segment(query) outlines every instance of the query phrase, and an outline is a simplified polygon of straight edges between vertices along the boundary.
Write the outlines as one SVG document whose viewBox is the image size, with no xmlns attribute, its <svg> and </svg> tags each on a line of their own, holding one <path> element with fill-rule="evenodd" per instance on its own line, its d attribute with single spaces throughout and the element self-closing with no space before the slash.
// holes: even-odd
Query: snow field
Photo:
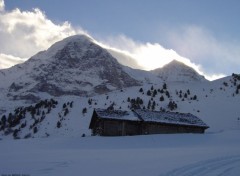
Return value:
<svg viewBox="0 0 240 176">
<path fill-rule="evenodd" d="M 0 164 L 0 174 L 8 174 L 19 173 L 33 175 L 53 175 L 92 175 L 141 176 L 153 176 L 157 175 L 162 176 L 188 176 L 203 175 L 210 176 L 221 175 L 236 176 L 236 173 L 239 173 L 240 159 L 240 131 L 236 130 L 234 131 L 226 131 L 219 133 L 195 134 L 156 135 L 137 136 L 127 137 L 99 137 L 71 138 L 67 137 L 57 138 L 47 138 L 12 140 L 4 140 L 0 141 Z"/>
</svg>

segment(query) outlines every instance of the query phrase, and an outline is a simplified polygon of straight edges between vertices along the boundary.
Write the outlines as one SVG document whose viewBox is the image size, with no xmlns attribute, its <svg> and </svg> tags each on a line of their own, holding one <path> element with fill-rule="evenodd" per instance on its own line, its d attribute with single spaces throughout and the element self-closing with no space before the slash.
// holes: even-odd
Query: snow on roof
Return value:
<svg viewBox="0 0 240 176">
<path fill-rule="evenodd" d="M 131 111 L 115 110 L 99 109 L 95 109 L 95 111 L 99 117 L 104 118 L 114 119 L 125 120 L 140 121 L 140 120 L 137 115 L 133 112 Z"/>
<path fill-rule="evenodd" d="M 195 116 L 189 113 L 168 112 L 154 111 L 145 110 L 141 109 L 138 109 L 134 111 L 144 120 L 142 121 L 151 122 L 155 122 L 171 124 L 184 125 L 199 126 L 204 127 L 208 127 L 202 120 Z"/>
<path fill-rule="evenodd" d="M 163 123 L 167 124 L 195 126 L 204 127 L 208 128 L 208 127 L 202 120 L 195 116 L 189 113 L 168 112 L 154 111 L 139 109 L 132 111 L 115 110 L 99 109 L 95 109 L 95 111 L 100 118 L 116 119 L 121 120 L 141 121 L 150 122 Z"/>
</svg>

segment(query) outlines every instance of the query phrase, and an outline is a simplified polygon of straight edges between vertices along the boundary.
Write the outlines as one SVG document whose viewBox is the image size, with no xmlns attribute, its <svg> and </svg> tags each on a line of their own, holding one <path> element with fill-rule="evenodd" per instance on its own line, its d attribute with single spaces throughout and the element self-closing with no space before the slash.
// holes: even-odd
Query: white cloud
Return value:
<svg viewBox="0 0 240 176">
<path fill-rule="evenodd" d="M 13 11 L 0 14 L 0 39 L 1 37 L 0 46 L 0 52 L 10 54 L 16 55 L 20 57 L 29 57 L 39 51 L 48 48 L 51 44 L 68 36 L 76 34 L 77 31 L 73 29 L 69 23 L 67 22 L 57 25 L 50 20 L 46 18 L 45 14 L 38 9 L 34 9 L 33 11 L 24 11 L 22 12 L 18 9 L 13 10 Z"/>
<path fill-rule="evenodd" d="M 169 62 L 174 59 L 178 60 L 176 59 L 182 58 L 175 51 L 170 49 L 170 50 L 163 48 L 160 44 L 156 43 L 153 44 L 149 43 L 143 43 L 136 41 L 133 40 L 123 35 L 118 35 L 120 36 L 110 36 L 105 39 L 98 39 L 103 43 L 104 43 L 106 48 L 110 48 L 120 51 L 118 52 L 122 52 L 127 55 L 128 55 L 138 63 L 139 67 L 143 68 L 146 70 L 150 70 L 161 67 Z"/>
<path fill-rule="evenodd" d="M 171 47 L 172 47 L 179 53 L 183 56 L 190 58 L 192 61 L 201 65 L 204 72 L 209 75 L 216 75 L 218 72 L 220 76 L 226 74 L 230 75 L 233 72 L 238 72 L 240 65 L 240 44 L 235 41 L 229 41 L 217 39 L 214 34 L 210 32 L 206 29 L 202 27 L 196 26 L 185 26 L 180 29 L 174 30 L 169 30 L 168 35 L 168 41 Z"/>
<path fill-rule="evenodd" d="M 40 10 L 36 8 L 31 11 L 20 11 L 19 9 L 15 9 L 11 11 L 4 10 L 4 1 L 0 0 L 0 39 L 0 52 L 1 68 L 5 65 L 9 65 L 10 62 L 8 63 L 5 56 L 17 56 L 17 58 L 28 58 L 40 51 L 47 49 L 51 45 L 57 41 L 69 36 L 79 33 L 88 33 L 80 28 L 73 28 L 69 22 L 64 22 L 60 24 L 57 24 L 48 19 L 44 13 Z M 6 61 L 6 64 L 2 63 Z M 15 62 L 18 63 L 18 61 Z"/>
<path fill-rule="evenodd" d="M 0 53 L 0 69 L 8 68 L 14 65 L 24 62 L 26 59 L 21 58 L 10 55 L 8 55 Z"/>
<path fill-rule="evenodd" d="M 210 81 L 222 78 L 228 76 L 224 74 L 219 73 L 221 74 L 211 74 L 205 75 L 206 79 L 210 80 Z"/>
<path fill-rule="evenodd" d="M 177 60 L 184 63 L 189 66 L 193 68 L 200 74 L 205 76 L 207 80 L 212 80 L 226 76 L 222 74 L 207 74 L 202 71 L 203 70 L 201 65 L 198 65 L 193 62 L 189 59 L 180 55 L 172 49 L 167 49 L 157 43 L 145 43 L 137 42 L 123 35 L 118 35 L 120 36 L 113 36 L 109 37 L 106 39 L 99 39 L 104 47 L 112 49 L 118 51 L 118 53 L 122 53 L 129 56 L 127 60 L 126 59 L 121 57 L 120 55 L 118 58 L 120 63 L 127 65 L 131 64 L 132 63 L 137 63 L 134 68 L 144 69 L 147 70 L 151 70 L 162 67 L 173 60 Z M 133 67 L 132 64 L 131 67 Z"/>
</svg>

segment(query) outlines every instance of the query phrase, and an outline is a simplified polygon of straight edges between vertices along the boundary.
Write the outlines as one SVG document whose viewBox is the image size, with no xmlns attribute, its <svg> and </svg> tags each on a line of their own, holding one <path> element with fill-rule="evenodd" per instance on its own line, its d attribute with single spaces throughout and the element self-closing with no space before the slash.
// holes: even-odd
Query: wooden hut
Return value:
<svg viewBox="0 0 240 176">
<path fill-rule="evenodd" d="M 195 116 L 189 113 L 166 112 L 156 111 L 152 111 L 139 109 L 132 111 L 113 110 L 101 109 L 94 109 L 92 117 L 90 124 L 89 129 L 91 129 L 93 135 L 110 136 L 121 136 L 132 135 L 153 134 L 176 133 L 203 133 L 208 127 L 202 120 Z"/>
</svg>

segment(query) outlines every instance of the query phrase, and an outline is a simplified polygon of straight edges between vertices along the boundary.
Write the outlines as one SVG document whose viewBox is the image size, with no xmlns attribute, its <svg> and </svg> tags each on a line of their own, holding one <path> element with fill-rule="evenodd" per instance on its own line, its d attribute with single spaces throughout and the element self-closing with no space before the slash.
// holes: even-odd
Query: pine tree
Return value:
<svg viewBox="0 0 240 176">
<path fill-rule="evenodd" d="M 66 108 L 64 112 L 64 116 L 66 116 L 69 112 L 68 108 Z"/>
<path fill-rule="evenodd" d="M 70 106 L 71 109 L 73 106 L 73 101 L 71 101 Z"/>
<path fill-rule="evenodd" d="M 160 98 L 160 101 L 164 101 L 164 97 L 162 95 Z"/>
<path fill-rule="evenodd" d="M 240 83 L 237 87 L 237 89 L 240 89 Z"/>
<path fill-rule="evenodd" d="M 12 113 L 9 113 L 7 121 L 9 125 L 10 124 L 11 125 L 13 118 L 13 117 Z"/>
<path fill-rule="evenodd" d="M 6 115 L 3 115 L 1 119 L 2 125 L 3 126 L 7 125 L 6 124 L 7 118 L 6 120 Z"/>
<path fill-rule="evenodd" d="M 37 133 L 38 130 L 36 126 L 35 128 L 34 126 L 33 131 L 34 134 Z"/>
<path fill-rule="evenodd" d="M 15 129 L 13 133 L 13 137 L 16 138 L 18 137 L 18 133 L 20 131 L 17 129 Z"/>
<path fill-rule="evenodd" d="M 151 109 L 154 110 L 155 110 L 155 105 L 156 105 L 155 101 L 153 101 Z"/>
<path fill-rule="evenodd" d="M 165 93 L 168 98 L 170 97 L 170 95 L 168 91 L 165 92 L 167 93 Z"/>
<path fill-rule="evenodd" d="M 174 101 L 170 101 L 168 105 L 168 108 L 171 110 L 177 109 L 177 105 Z"/>
<path fill-rule="evenodd" d="M 92 105 L 92 99 L 89 99 L 88 102 L 89 105 Z"/>
<path fill-rule="evenodd" d="M 87 108 L 85 108 L 87 107 L 83 108 L 82 112 L 83 114 L 87 113 Z"/>
<path fill-rule="evenodd" d="M 51 111 L 51 107 L 48 107 L 47 112 L 48 115 Z"/>
<path fill-rule="evenodd" d="M 61 122 L 59 120 L 57 123 L 57 128 L 60 128 L 61 126 Z"/>
<path fill-rule="evenodd" d="M 156 88 L 153 92 L 153 96 L 154 98 L 157 94 L 157 92 Z"/>
<path fill-rule="evenodd" d="M 148 104 L 147 109 L 150 109 L 151 105 L 151 101 L 149 100 Z"/>
<path fill-rule="evenodd" d="M 167 90 L 165 89 L 167 89 L 167 84 L 165 82 L 163 85 L 163 89 Z"/>
<path fill-rule="evenodd" d="M 196 100 L 197 98 L 196 94 L 195 96 L 194 94 L 193 100 Z"/>
<path fill-rule="evenodd" d="M 143 100 L 139 97 L 137 97 L 136 102 L 136 104 L 141 105 L 143 104 Z"/>
<path fill-rule="evenodd" d="M 167 111 L 163 108 L 161 107 L 160 107 L 160 111 L 163 112 Z"/>
<path fill-rule="evenodd" d="M 182 94 L 180 92 L 179 97 L 180 98 L 182 98 Z"/>
<path fill-rule="evenodd" d="M 26 120 L 25 122 L 21 124 L 21 128 L 25 128 L 26 126 L 26 122 L 27 124 Z"/>
<path fill-rule="evenodd" d="M 38 117 L 40 115 L 40 111 L 38 107 L 36 115 L 37 113 Z"/>
</svg>

